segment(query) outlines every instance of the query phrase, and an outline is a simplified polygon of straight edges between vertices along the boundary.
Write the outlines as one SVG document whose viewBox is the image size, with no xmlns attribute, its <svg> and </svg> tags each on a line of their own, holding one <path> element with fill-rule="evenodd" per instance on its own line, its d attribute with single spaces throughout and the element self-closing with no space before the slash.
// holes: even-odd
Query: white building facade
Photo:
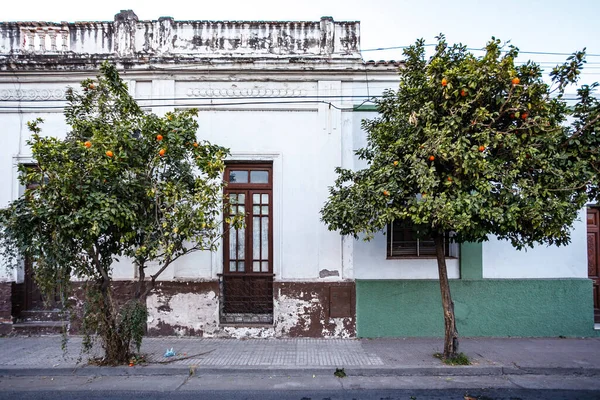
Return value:
<svg viewBox="0 0 600 400">
<path fill-rule="evenodd" d="M 95 75 L 104 59 L 116 63 L 133 96 L 144 109 L 160 115 L 181 108 L 199 107 L 199 138 L 230 148 L 225 179 L 231 182 L 226 191 L 251 213 L 246 231 L 224 239 L 221 252 L 192 254 L 176 261 L 161 277 L 156 289 L 146 300 L 149 310 L 148 333 L 158 335 L 193 335 L 209 337 L 317 337 L 442 336 L 443 324 L 435 259 L 426 257 L 397 257 L 388 253 L 389 235 L 380 234 L 371 242 L 355 241 L 328 230 L 320 220 L 320 212 L 335 178 L 335 167 L 360 168 L 353 152 L 366 143 L 360 120 L 377 115 L 368 100 L 397 85 L 397 63 L 363 62 L 360 53 L 360 25 L 357 21 L 337 22 L 327 16 L 316 22 L 178 21 L 166 17 L 155 21 L 139 21 L 132 11 L 121 11 L 112 22 L 57 23 L 35 22 L 0 22 L 0 113 L 4 154 L 0 159 L 0 204 L 6 205 L 24 192 L 17 180 L 17 165 L 35 163 L 25 142 L 30 134 L 25 122 L 43 117 L 42 133 L 63 138 L 67 130 L 63 115 L 65 89 Z M 572 245 L 562 248 L 538 248 L 525 252 L 516 251 L 507 243 L 494 240 L 480 244 L 451 245 L 448 264 L 460 333 L 469 336 L 594 336 L 592 280 L 588 279 L 589 237 L 584 210 L 575 225 Z M 0 288 L 0 316 L 5 332 L 19 325 L 21 317 L 40 306 L 32 279 L 24 270 L 5 270 Z M 135 268 L 123 261 L 114 267 L 115 292 L 122 295 L 130 291 Z"/>
</svg>

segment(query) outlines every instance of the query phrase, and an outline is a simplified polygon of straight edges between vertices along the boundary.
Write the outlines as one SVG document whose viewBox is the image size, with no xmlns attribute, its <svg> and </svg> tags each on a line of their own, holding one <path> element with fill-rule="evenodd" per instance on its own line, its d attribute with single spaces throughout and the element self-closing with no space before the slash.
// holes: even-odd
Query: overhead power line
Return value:
<svg viewBox="0 0 600 400">
<path fill-rule="evenodd" d="M 519 50 L 519 54 L 549 55 L 564 56 L 569 56 L 574 53 L 553 52 L 531 51 L 523 51 Z M 384 51 L 391 50 L 405 49 L 411 46 L 404 45 L 404 46 L 381 47 L 379 48 L 363 49 L 359 51 L 361 52 Z M 467 48 L 467 50 L 472 51 L 485 51 L 485 48 Z M 600 54 L 586 53 L 586 57 L 600 57 Z M 432 47 L 438 44 L 424 44 L 425 47 Z M 507 50 L 502 50 L 505 52 Z"/>
<path fill-rule="evenodd" d="M 252 101 L 224 102 L 198 103 L 193 102 L 183 103 L 155 104 L 141 105 L 142 108 L 176 107 L 206 108 L 213 107 L 233 106 L 252 105 L 281 105 L 304 104 L 326 104 L 330 107 L 340 110 L 347 111 L 354 109 L 354 105 L 351 107 L 341 107 L 337 106 L 330 101 L 316 99 L 312 100 L 292 100 L 284 101 L 280 100 L 270 101 Z M 31 110 L 42 109 L 46 110 L 53 109 L 62 109 L 65 107 L 52 105 L 48 106 L 6 106 L 0 105 L 0 110 Z M 372 96 L 372 97 L 362 102 L 361 105 L 374 100 L 383 96 Z M 563 97 L 563 100 L 568 101 L 574 101 L 578 100 L 577 98 Z"/>
</svg>

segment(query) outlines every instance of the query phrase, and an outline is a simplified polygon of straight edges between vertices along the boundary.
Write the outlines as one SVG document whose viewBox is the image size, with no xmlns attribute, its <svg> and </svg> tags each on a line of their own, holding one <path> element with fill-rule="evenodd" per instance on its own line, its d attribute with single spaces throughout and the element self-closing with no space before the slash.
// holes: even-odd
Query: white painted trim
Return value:
<svg viewBox="0 0 600 400">
<path fill-rule="evenodd" d="M 282 212 L 283 208 L 283 155 L 279 152 L 232 152 L 226 161 L 248 161 L 252 162 L 263 161 L 269 161 L 273 163 L 273 237 L 273 264 L 273 272 L 276 276 L 276 279 L 282 275 L 282 268 L 283 228 Z M 217 251 L 213 252 L 211 258 L 211 269 L 213 278 L 216 278 L 218 274 L 223 272 L 223 241 L 221 237 Z"/>
<path fill-rule="evenodd" d="M 19 165 L 24 164 L 34 164 L 35 162 L 32 156 L 13 155 L 12 160 L 12 175 L 11 179 L 12 183 L 11 188 L 11 201 L 18 199 L 24 192 L 24 187 L 20 184 L 19 179 L 19 173 L 18 169 Z M 12 279 L 17 283 L 22 283 L 24 280 L 24 262 L 21 262 L 20 265 L 12 270 Z"/>
</svg>

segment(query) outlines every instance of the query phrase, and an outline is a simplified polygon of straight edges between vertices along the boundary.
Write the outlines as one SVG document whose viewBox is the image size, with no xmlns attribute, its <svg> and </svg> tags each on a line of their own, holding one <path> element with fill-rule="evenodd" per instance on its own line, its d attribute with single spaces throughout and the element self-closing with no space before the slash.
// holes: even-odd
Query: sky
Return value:
<svg viewBox="0 0 600 400">
<path fill-rule="evenodd" d="M 4 0 L 0 12 L 0 21 L 112 21 L 116 13 L 123 9 L 132 9 L 142 20 L 155 20 L 164 15 L 183 20 L 319 20 L 321 16 L 330 16 L 337 20 L 361 20 L 361 48 L 364 50 L 411 45 L 417 38 L 424 38 L 427 43 L 434 43 L 436 34 L 444 33 L 449 43 L 462 43 L 473 49 L 481 48 L 493 36 L 505 41 L 509 41 L 523 51 L 537 52 L 570 53 L 585 47 L 590 55 L 580 83 L 589 83 L 600 80 L 600 23 L 593 21 L 600 16 L 600 0 L 505 0 L 501 1 L 481 0 L 369 0 L 300 0 L 295 2 L 270 0 L 228 0 L 224 1 L 182 0 L 157 1 L 147 0 L 104 0 L 100 1 L 62 0 L 58 1 L 32 0 L 21 2 Z M 364 60 L 402 60 L 402 51 L 397 49 L 382 51 L 363 51 Z M 520 61 L 531 59 L 549 67 L 564 60 L 564 55 L 522 54 Z"/>
</svg>

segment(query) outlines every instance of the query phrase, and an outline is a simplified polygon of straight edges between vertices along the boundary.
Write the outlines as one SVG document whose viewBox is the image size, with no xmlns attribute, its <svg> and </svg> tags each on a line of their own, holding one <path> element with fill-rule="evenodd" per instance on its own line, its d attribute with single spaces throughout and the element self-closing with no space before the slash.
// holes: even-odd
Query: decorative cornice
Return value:
<svg viewBox="0 0 600 400">
<path fill-rule="evenodd" d="M 65 95 L 66 89 L 2 89 L 0 92 L 0 100 L 9 101 L 49 100 L 65 100 Z"/>
<path fill-rule="evenodd" d="M 194 88 L 189 88 L 186 93 L 187 96 L 196 98 L 201 97 L 213 98 L 217 97 L 288 97 L 301 96 L 305 95 L 306 91 L 301 89 L 276 89 L 254 88 L 228 88 L 216 89 Z"/>
</svg>

